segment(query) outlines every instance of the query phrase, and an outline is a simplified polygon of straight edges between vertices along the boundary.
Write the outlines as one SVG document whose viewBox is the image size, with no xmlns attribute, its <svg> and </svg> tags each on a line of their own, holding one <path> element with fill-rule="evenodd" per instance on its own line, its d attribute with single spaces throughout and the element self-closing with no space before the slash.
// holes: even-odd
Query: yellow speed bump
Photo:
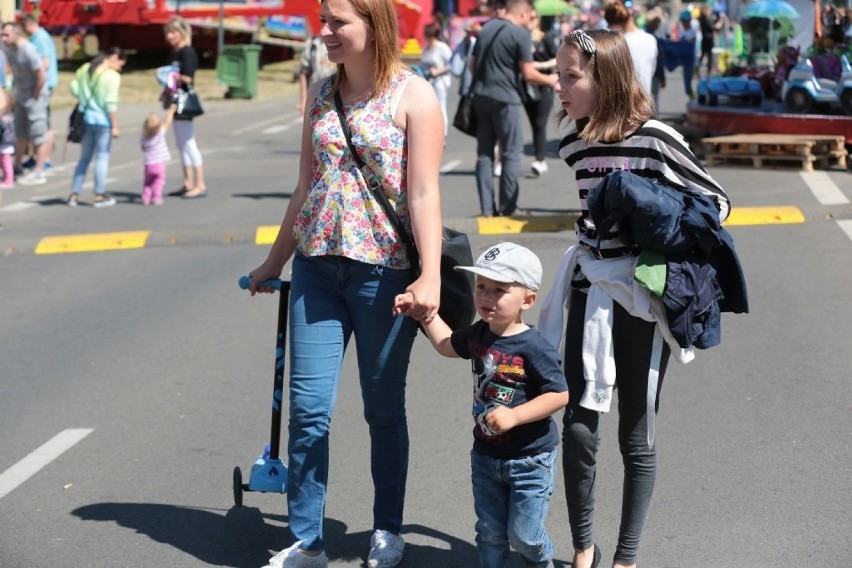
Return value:
<svg viewBox="0 0 852 568">
<path fill-rule="evenodd" d="M 35 254 L 55 254 L 85 252 L 94 252 L 143 248 L 146 244 L 150 231 L 134 231 L 128 232 L 99 233 L 78 235 L 69 235 L 45 237 L 40 240 L 35 250 Z"/>
<path fill-rule="evenodd" d="M 483 235 L 514 234 L 526 232 L 553 232 L 565 230 L 572 228 L 577 216 L 559 215 L 537 215 L 539 216 L 519 217 L 477 217 L 477 223 L 478 233 Z"/>
<path fill-rule="evenodd" d="M 276 226 L 259 226 L 256 231 L 255 240 L 255 244 L 260 245 L 264 245 L 273 244 L 279 232 L 280 226 L 274 225 Z"/>
<path fill-rule="evenodd" d="M 798 208 L 793 206 L 776 206 L 774 207 L 734 207 L 724 224 L 727 226 L 750 225 L 779 224 L 796 224 L 805 222 L 804 216 Z"/>
</svg>

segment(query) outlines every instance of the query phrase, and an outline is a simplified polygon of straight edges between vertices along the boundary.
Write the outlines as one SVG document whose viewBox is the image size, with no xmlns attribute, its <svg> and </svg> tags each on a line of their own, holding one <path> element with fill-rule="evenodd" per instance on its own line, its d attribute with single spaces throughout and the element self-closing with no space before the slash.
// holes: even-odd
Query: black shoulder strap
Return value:
<svg viewBox="0 0 852 568">
<path fill-rule="evenodd" d="M 402 241 L 411 265 L 412 270 L 419 274 L 419 255 L 414 240 L 404 227 L 400 218 L 382 189 L 380 182 L 367 167 L 363 160 L 356 150 L 352 141 L 349 127 L 343 111 L 343 105 L 339 90 L 334 93 L 335 106 L 348 147 L 357 166 L 374 197 L 384 210 L 395 231 Z"/>
</svg>

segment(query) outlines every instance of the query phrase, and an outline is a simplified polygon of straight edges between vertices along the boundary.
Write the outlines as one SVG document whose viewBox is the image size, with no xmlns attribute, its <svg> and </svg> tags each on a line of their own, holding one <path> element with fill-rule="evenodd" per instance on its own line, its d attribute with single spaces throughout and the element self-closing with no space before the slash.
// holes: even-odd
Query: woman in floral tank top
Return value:
<svg viewBox="0 0 852 568">
<path fill-rule="evenodd" d="M 414 296 L 417 314 L 429 320 L 436 312 L 440 297 L 441 215 L 438 181 L 443 145 L 443 119 L 436 95 L 429 83 L 410 72 L 399 59 L 397 17 L 392 0 L 323 0 L 320 35 L 327 47 L 329 59 L 338 66 L 336 75 L 313 84 L 307 98 L 299 176 L 276 239 L 264 263 L 251 272 L 251 293 L 273 291 L 259 283 L 279 276 L 292 256 L 290 312 L 290 408 L 287 492 L 290 530 L 295 544 L 270 559 L 269 567 L 326 567 L 323 519 L 327 487 L 329 426 L 346 344 L 355 335 L 364 412 L 371 436 L 371 458 L 374 487 L 373 526 L 368 567 L 395 567 L 402 559 L 404 543 L 400 535 L 408 460 L 408 435 L 404 403 L 407 368 L 419 318 L 395 318 L 392 314 L 395 295 L 409 290 Z M 351 156 L 334 104 L 334 93 L 340 92 L 353 145 L 415 239 L 421 258 L 421 276 L 414 280 L 404 247 Z"/>
</svg>

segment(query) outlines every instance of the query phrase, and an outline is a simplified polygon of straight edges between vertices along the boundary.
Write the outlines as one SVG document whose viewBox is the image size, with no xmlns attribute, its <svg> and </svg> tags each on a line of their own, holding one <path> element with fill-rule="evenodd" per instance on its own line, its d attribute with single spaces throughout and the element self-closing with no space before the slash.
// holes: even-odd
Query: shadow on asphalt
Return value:
<svg viewBox="0 0 852 568">
<path fill-rule="evenodd" d="M 232 193 L 230 197 L 240 198 L 244 198 L 256 200 L 267 199 L 288 199 L 293 195 L 290 193 Z"/>
<path fill-rule="evenodd" d="M 291 538 L 288 530 L 284 527 L 267 524 L 266 520 L 287 523 L 287 516 L 264 514 L 254 507 L 230 508 L 223 517 L 220 510 L 158 504 L 108 502 L 89 505 L 75 509 L 72 514 L 84 521 L 112 522 L 182 551 L 209 565 L 239 568 L 256 568 L 265 564 L 273 553 L 290 545 Z M 399 568 L 460 568 L 478 565 L 478 556 L 475 546 L 463 540 L 422 525 L 403 525 L 402 535 L 406 537 L 416 534 L 441 542 L 440 548 L 408 543 L 404 560 Z M 326 519 L 325 526 L 326 551 L 333 566 L 336 561 L 350 562 L 360 560 L 365 564 L 371 533 L 367 531 L 347 534 L 347 525 L 334 519 Z"/>
</svg>

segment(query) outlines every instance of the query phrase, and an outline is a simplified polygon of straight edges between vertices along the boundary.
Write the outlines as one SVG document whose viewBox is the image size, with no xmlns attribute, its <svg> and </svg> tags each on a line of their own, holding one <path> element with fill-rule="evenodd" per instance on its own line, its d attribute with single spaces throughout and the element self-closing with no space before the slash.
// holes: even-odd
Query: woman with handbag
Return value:
<svg viewBox="0 0 852 568">
<path fill-rule="evenodd" d="M 94 173 L 94 184 L 95 198 L 93 205 L 97 208 L 115 205 L 115 199 L 104 192 L 108 172 L 111 141 L 119 137 L 119 129 L 117 119 L 117 109 L 120 85 L 120 73 L 126 61 L 126 54 L 122 48 L 112 47 L 102 52 L 89 63 L 85 64 L 78 69 L 71 84 L 71 92 L 78 100 L 78 108 L 82 109 L 85 127 L 81 142 L 81 154 L 72 179 L 71 193 L 66 202 L 68 206 L 76 206 L 89 165 L 94 157 L 95 162 Z"/>
<path fill-rule="evenodd" d="M 183 185 L 175 194 L 187 199 L 205 197 L 207 192 L 203 171 L 203 160 L 196 141 L 193 119 L 198 113 L 188 112 L 176 114 L 173 126 L 177 148 L 181 158 L 184 179 Z M 197 103 L 197 97 L 192 90 L 194 75 L 198 67 L 198 56 L 191 44 L 191 26 L 179 16 L 171 18 L 164 27 L 165 40 L 174 51 L 174 61 L 172 65 L 178 72 L 180 80 L 178 96 L 194 96 Z"/>
<path fill-rule="evenodd" d="M 369 427 L 373 485 L 373 530 L 367 564 L 370 568 L 397 566 L 403 555 L 402 521 L 408 462 L 408 434 L 405 407 L 405 384 L 411 349 L 417 332 L 417 319 L 433 319 L 440 300 L 441 213 L 438 181 L 443 147 L 443 119 L 433 87 L 400 61 L 397 18 L 393 0 L 323 0 L 321 10 L 322 26 L 320 33 L 338 73 L 311 86 L 304 117 L 299 175 L 276 239 L 265 261 L 251 273 L 250 294 L 273 291 L 262 282 L 279 277 L 291 257 L 289 423 L 287 496 L 292 544 L 270 559 L 269 567 L 327 567 L 323 526 L 328 474 L 329 430 L 345 348 L 355 335 L 364 415 Z M 403 242 L 369 185 L 388 197 L 405 228 L 412 233 L 420 258 L 420 277 L 415 277 Z M 405 291 L 413 294 L 415 318 L 395 318 L 392 313 L 395 296 Z"/>
</svg>

